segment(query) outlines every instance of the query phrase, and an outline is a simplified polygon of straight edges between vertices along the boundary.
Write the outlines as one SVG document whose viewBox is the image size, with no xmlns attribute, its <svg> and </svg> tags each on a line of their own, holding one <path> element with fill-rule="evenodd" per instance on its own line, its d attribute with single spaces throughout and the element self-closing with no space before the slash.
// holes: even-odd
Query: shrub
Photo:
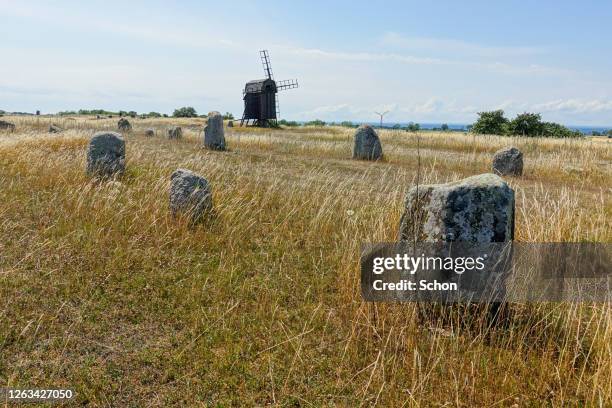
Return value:
<svg viewBox="0 0 612 408">
<path fill-rule="evenodd" d="M 196 117 L 198 116 L 196 110 L 192 107 L 183 107 L 174 110 L 173 117 L 177 117 L 177 118 L 181 117 L 185 117 L 189 118 Z"/>
<path fill-rule="evenodd" d="M 441 130 L 445 132 L 449 130 L 449 128 L 448 124 L 445 123 L 441 125 Z"/>
<path fill-rule="evenodd" d="M 516 116 L 517 117 L 508 123 L 508 133 L 514 135 L 531 136 L 531 137 L 535 136 L 542 135 L 544 130 L 543 125 L 540 114 L 530 113 L 525 112 Z"/>
<path fill-rule="evenodd" d="M 278 121 L 278 125 L 283 126 L 291 127 L 295 127 L 299 126 L 299 123 L 295 121 L 288 121 L 283 119 Z"/>
<path fill-rule="evenodd" d="M 547 137 L 563 138 L 570 137 L 581 137 L 582 133 L 578 131 L 572 130 L 566 127 L 556 123 L 550 122 L 542 122 L 542 136 Z"/>
<path fill-rule="evenodd" d="M 223 115 L 223 119 L 226 120 L 233 120 L 235 119 L 232 113 L 228 112 L 227 112 Z"/>
<path fill-rule="evenodd" d="M 420 124 L 412 122 L 409 122 L 407 126 L 404 129 L 404 130 L 412 132 L 416 132 L 420 130 Z"/>
<path fill-rule="evenodd" d="M 312 126 L 321 127 L 326 126 L 326 122 L 319 119 L 314 119 L 316 120 L 310 121 L 305 123 L 305 126 Z"/>
<path fill-rule="evenodd" d="M 491 134 L 502 135 L 507 132 L 508 120 L 505 118 L 503 110 L 494 110 L 496 111 L 478 112 L 479 117 L 472 127 L 472 132 L 479 134 Z"/>
</svg>

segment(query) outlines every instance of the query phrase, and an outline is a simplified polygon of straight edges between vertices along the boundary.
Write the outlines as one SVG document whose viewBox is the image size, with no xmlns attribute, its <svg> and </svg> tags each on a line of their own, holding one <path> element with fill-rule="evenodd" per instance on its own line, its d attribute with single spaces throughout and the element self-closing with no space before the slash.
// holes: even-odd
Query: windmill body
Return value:
<svg viewBox="0 0 612 408">
<path fill-rule="evenodd" d="M 252 120 L 251 124 L 255 126 L 266 127 L 276 124 L 276 121 L 279 115 L 279 107 L 278 100 L 276 95 L 280 90 L 298 88 L 297 80 L 286 80 L 277 82 L 274 80 L 269 58 L 268 52 L 264 49 L 260 54 L 266 78 L 247 82 L 243 91 L 244 109 L 241 125 L 248 124 Z"/>
</svg>

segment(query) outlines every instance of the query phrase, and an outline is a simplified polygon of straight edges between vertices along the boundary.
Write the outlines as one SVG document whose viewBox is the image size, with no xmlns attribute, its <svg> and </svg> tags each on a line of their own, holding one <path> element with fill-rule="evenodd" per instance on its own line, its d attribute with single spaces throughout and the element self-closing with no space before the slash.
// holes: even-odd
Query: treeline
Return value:
<svg viewBox="0 0 612 408">
<path fill-rule="evenodd" d="M 511 120 L 505 117 L 503 110 L 494 110 L 496 111 L 478 112 L 478 120 L 472 125 L 471 132 L 478 134 L 488 134 L 514 136 L 539 137 L 553 137 L 557 138 L 580 137 L 584 135 L 579 131 L 570 129 L 557 123 L 542 121 L 540 114 L 532 113 L 527 113 L 518 114 L 515 118 Z"/>
<path fill-rule="evenodd" d="M 58 112 L 58 115 L 64 116 L 79 115 L 92 115 L 112 117 L 115 116 L 137 118 L 135 117 L 146 118 L 158 118 L 165 117 L 163 118 L 171 117 L 167 114 L 164 114 L 157 112 L 139 113 L 135 111 L 127 111 L 121 110 L 116 112 L 103 109 L 80 109 L 77 111 L 71 110 Z M 179 118 L 183 118 L 200 117 L 204 118 L 208 115 L 198 115 L 197 111 L 192 107 L 182 107 L 174 110 L 172 117 Z M 233 114 L 227 112 L 222 116 L 228 120 L 233 120 L 234 118 Z"/>
</svg>

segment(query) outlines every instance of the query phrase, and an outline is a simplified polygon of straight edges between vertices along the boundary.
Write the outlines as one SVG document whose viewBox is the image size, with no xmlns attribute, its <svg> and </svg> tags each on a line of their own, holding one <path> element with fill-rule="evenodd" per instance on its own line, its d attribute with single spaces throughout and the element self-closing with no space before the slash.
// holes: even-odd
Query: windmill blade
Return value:
<svg viewBox="0 0 612 408">
<path fill-rule="evenodd" d="M 260 50 L 260 55 L 266 76 L 269 79 L 274 80 L 274 79 L 271 67 L 269 55 L 267 50 Z"/>
<path fill-rule="evenodd" d="M 298 88 L 298 83 L 297 79 L 293 79 L 295 80 L 284 80 L 276 82 L 277 87 L 277 91 L 288 89 L 291 89 Z"/>
</svg>

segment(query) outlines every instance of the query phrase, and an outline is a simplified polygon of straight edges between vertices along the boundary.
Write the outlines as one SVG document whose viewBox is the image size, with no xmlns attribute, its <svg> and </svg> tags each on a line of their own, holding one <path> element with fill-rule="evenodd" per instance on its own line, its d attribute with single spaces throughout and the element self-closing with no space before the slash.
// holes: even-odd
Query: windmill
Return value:
<svg viewBox="0 0 612 408">
<path fill-rule="evenodd" d="M 385 115 L 391 111 L 386 111 L 382 113 L 377 112 L 373 112 L 376 114 L 380 116 L 380 128 L 384 127 L 383 126 L 383 119 L 384 115 Z"/>
<path fill-rule="evenodd" d="M 297 80 L 289 80 L 275 81 L 273 75 L 269 55 L 267 50 L 261 50 L 260 55 L 266 78 L 247 82 L 243 91 L 244 111 L 241 121 L 241 126 L 245 123 L 249 126 L 249 121 L 253 120 L 252 125 L 256 126 L 265 127 L 275 124 L 280 114 L 278 101 L 276 94 L 282 90 L 297 88 L 298 84 Z"/>
</svg>

